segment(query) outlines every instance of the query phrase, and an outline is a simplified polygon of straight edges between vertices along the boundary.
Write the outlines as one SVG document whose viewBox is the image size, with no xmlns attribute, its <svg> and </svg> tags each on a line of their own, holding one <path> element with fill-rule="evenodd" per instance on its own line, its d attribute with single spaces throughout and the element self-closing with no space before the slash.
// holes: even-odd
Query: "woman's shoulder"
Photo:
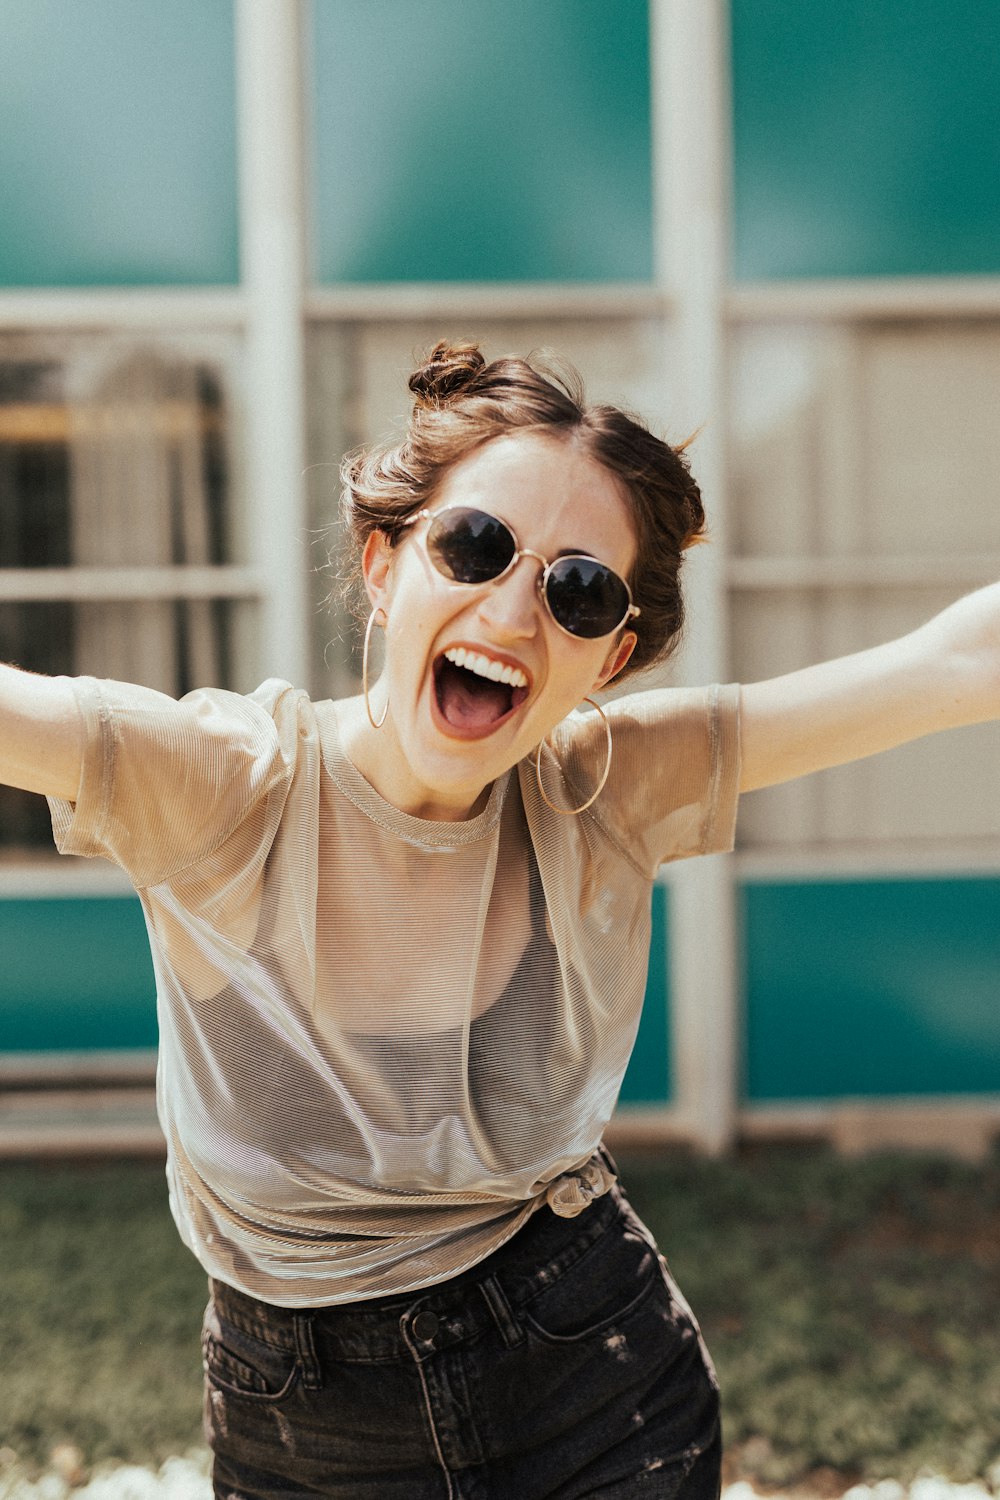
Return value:
<svg viewBox="0 0 1000 1500">
<path fill-rule="evenodd" d="M 554 733 L 553 742 L 565 753 L 604 753 L 607 733 L 605 719 L 617 745 L 629 745 L 637 754 L 646 749 L 660 757 L 672 749 L 683 755 L 687 740 L 699 745 L 714 740 L 728 728 L 734 727 L 738 716 L 740 688 L 737 684 L 715 684 L 706 686 L 674 686 L 646 688 L 619 695 L 598 705 L 586 703 L 572 713 Z"/>
<path fill-rule="evenodd" d="M 739 775 L 738 685 L 714 685 L 707 687 L 670 687 L 633 691 L 602 706 L 607 722 L 592 709 L 572 714 L 559 731 L 558 755 L 570 792 L 582 801 L 603 777 L 603 787 L 588 814 L 606 830 L 630 859 L 647 872 L 666 860 L 731 847 Z"/>
</svg>

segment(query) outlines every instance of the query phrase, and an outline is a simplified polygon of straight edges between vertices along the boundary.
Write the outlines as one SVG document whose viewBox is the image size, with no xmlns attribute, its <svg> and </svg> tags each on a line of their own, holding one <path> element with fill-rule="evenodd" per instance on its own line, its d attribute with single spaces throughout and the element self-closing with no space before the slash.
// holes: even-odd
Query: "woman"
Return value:
<svg viewBox="0 0 1000 1500">
<path fill-rule="evenodd" d="M 369 610 L 361 696 L 317 705 L 285 683 L 269 681 L 248 698 L 210 689 L 175 702 L 141 687 L 0 672 L 0 770 L 9 782 L 48 794 L 60 850 L 115 858 L 143 898 L 157 975 L 161 1044 L 157 1102 L 167 1139 L 170 1203 L 182 1237 L 208 1271 L 205 1422 L 219 1497 L 330 1496 L 342 1500 L 713 1496 L 719 1488 L 717 1384 L 695 1323 L 601 1145 L 635 1035 L 648 956 L 650 879 L 661 862 L 731 846 L 737 794 L 1000 712 L 1000 587 L 973 594 L 903 641 L 748 688 L 644 691 L 578 714 L 593 693 L 668 654 L 681 627 L 680 557 L 703 531 L 701 498 L 682 456 L 614 408 L 584 408 L 580 396 L 516 358 L 486 364 L 476 347 L 440 345 L 410 380 L 416 406 L 404 441 L 345 464 L 345 496 Z M 376 686 L 368 678 L 374 629 L 385 632 L 385 666 Z"/>
</svg>

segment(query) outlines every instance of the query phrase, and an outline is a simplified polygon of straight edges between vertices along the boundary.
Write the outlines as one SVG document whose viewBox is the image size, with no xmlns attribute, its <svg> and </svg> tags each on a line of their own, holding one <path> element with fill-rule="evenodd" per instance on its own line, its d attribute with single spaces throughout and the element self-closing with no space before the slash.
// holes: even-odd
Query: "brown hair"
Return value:
<svg viewBox="0 0 1000 1500">
<path fill-rule="evenodd" d="M 487 363 L 477 345 L 441 343 L 408 380 L 416 401 L 402 442 L 349 453 L 342 466 L 344 519 L 353 542 L 361 549 L 372 531 L 382 530 L 394 546 L 403 533 L 402 521 L 428 504 L 448 470 L 490 439 L 514 432 L 535 432 L 573 440 L 585 454 L 617 478 L 630 507 L 637 543 L 636 560 L 628 581 L 641 614 L 631 625 L 639 639 L 622 679 L 668 657 L 677 641 L 684 618 L 679 576 L 683 549 L 703 538 L 705 521 L 700 492 L 680 447 L 671 447 L 628 413 L 610 405 L 586 406 L 580 379 L 573 369 L 509 356 Z"/>
</svg>

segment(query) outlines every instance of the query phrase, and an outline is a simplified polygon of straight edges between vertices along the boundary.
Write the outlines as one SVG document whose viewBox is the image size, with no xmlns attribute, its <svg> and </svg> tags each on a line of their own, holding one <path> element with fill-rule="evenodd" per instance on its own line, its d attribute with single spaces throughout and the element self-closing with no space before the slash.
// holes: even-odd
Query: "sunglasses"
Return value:
<svg viewBox="0 0 1000 1500">
<path fill-rule="evenodd" d="M 430 523 L 423 541 L 434 568 L 449 581 L 473 587 L 503 579 L 523 556 L 533 558 L 543 565 L 537 586 L 550 616 L 562 631 L 577 638 L 596 639 L 610 634 L 641 613 L 625 580 L 606 564 L 586 554 L 562 555 L 550 563 L 535 550 L 520 548 L 516 535 L 504 521 L 483 510 L 454 504 L 433 512 L 423 509 L 402 523 L 408 526 L 426 518 Z"/>
</svg>

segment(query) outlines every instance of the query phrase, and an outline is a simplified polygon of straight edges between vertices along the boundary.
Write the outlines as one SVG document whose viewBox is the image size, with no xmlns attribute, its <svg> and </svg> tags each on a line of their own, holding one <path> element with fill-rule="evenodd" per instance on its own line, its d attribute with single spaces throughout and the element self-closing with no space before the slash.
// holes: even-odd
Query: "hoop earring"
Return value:
<svg viewBox="0 0 1000 1500">
<path fill-rule="evenodd" d="M 366 711 L 372 727 L 377 730 L 381 728 L 385 721 L 389 710 L 388 698 L 381 719 L 376 720 L 371 709 L 369 697 L 369 689 L 368 666 L 371 635 L 376 616 L 380 613 L 387 619 L 385 611 L 378 605 L 371 612 L 366 629 L 364 642 L 362 668 L 362 685 Z"/>
<path fill-rule="evenodd" d="M 562 808 L 555 805 L 546 795 L 541 778 L 541 754 L 544 741 L 540 742 L 535 757 L 536 778 L 540 795 L 549 808 L 560 815 L 577 815 L 590 807 L 600 794 L 608 779 L 612 761 L 613 747 L 610 723 L 603 709 L 594 699 L 587 697 L 583 700 L 591 704 L 602 719 L 607 739 L 607 761 L 602 775 L 594 792 L 586 802 L 575 808 Z"/>
</svg>

